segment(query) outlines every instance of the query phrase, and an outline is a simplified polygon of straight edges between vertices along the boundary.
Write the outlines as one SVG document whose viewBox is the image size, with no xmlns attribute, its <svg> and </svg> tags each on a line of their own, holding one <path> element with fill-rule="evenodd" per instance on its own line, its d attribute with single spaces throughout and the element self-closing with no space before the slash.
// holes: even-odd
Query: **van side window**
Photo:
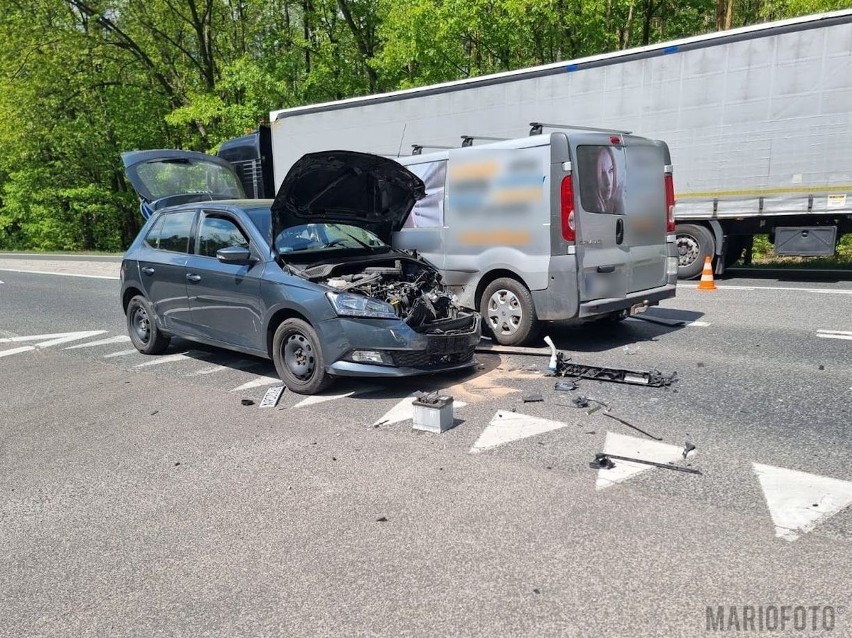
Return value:
<svg viewBox="0 0 852 638">
<path fill-rule="evenodd" d="M 624 214 L 624 184 L 626 176 L 624 152 L 620 147 L 601 145 L 590 145 L 577 147 L 578 163 L 578 175 L 582 208 L 586 211 L 596 213 Z"/>
<path fill-rule="evenodd" d="M 443 215 L 446 172 L 447 161 L 439 161 L 407 166 L 407 168 L 424 182 L 425 188 L 425 196 L 417 202 L 405 222 L 403 227 L 410 228 L 440 228 L 443 224 Z"/>
<path fill-rule="evenodd" d="M 189 243 L 192 225 L 194 217 L 194 211 L 184 211 L 186 212 L 170 213 L 164 216 L 164 220 L 157 247 L 158 249 L 175 252 L 181 252 L 185 253 L 189 252 Z"/>
<path fill-rule="evenodd" d="M 204 215 L 199 232 L 199 255 L 215 258 L 218 250 L 222 248 L 233 246 L 249 247 L 249 242 L 239 227 L 231 220 L 221 217 Z"/>
</svg>

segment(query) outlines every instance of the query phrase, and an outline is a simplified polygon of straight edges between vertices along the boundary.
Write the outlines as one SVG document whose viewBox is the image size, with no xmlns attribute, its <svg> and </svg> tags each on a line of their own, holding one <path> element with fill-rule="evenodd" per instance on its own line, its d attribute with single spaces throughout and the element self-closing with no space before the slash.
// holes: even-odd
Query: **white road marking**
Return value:
<svg viewBox="0 0 852 638">
<path fill-rule="evenodd" d="M 374 425 L 390 425 L 414 419 L 414 407 L 411 402 L 416 398 L 417 394 L 412 394 L 398 402 L 395 406 L 374 423 Z M 454 409 L 464 407 L 467 403 L 459 401 L 453 401 Z"/>
<path fill-rule="evenodd" d="M 281 379 L 279 377 L 261 376 L 256 379 L 243 384 L 231 390 L 231 392 L 236 392 L 259 387 L 281 383 Z"/>
<path fill-rule="evenodd" d="M 711 325 L 709 322 L 698 321 L 694 321 L 687 324 L 685 325 L 692 327 L 707 327 Z"/>
<path fill-rule="evenodd" d="M 776 528 L 776 536 L 789 541 L 795 541 L 800 535 L 811 531 L 820 523 L 852 504 L 852 482 L 772 466 L 753 463 L 753 471 L 758 478 L 773 522 Z"/>
<path fill-rule="evenodd" d="M 818 329 L 816 335 L 819 338 L 828 338 L 846 340 L 852 340 L 852 332 L 847 331 L 843 331 L 827 330 Z"/>
<path fill-rule="evenodd" d="M 164 356 L 158 356 L 152 360 L 134 366 L 135 368 L 142 367 L 154 366 L 191 359 L 196 360 L 192 357 L 189 357 L 187 354 L 181 353 Z"/>
<path fill-rule="evenodd" d="M 294 408 L 299 408 L 348 397 L 366 393 L 379 389 L 379 386 L 368 386 L 353 390 L 348 392 L 328 395 L 316 395 L 307 397 L 295 405 Z"/>
<path fill-rule="evenodd" d="M 58 276 L 75 277 L 88 278 L 112 280 L 119 280 L 118 276 L 91 275 L 87 274 L 67 273 L 48 271 L 20 270 L 4 268 L 0 268 L 0 271 L 17 273 L 30 274 L 53 275 Z"/>
<path fill-rule="evenodd" d="M 476 453 L 512 442 L 562 428 L 567 427 L 566 423 L 530 416 L 509 411 L 499 410 L 469 451 L 471 453 Z"/>
<path fill-rule="evenodd" d="M 205 375 L 210 374 L 228 369 L 226 366 L 221 365 L 217 365 L 211 367 L 200 370 L 193 373 L 195 375 Z"/>
<path fill-rule="evenodd" d="M 0 351 L 0 357 L 4 357 L 37 349 L 33 346 L 24 346 L 22 347 L 15 348 L 8 350 Z"/>
<path fill-rule="evenodd" d="M 604 453 L 636 458 L 659 463 L 667 463 L 682 459 L 683 447 L 663 443 L 610 432 L 607 432 L 603 450 Z M 615 468 L 609 469 L 599 469 L 596 484 L 596 489 L 601 490 L 619 483 L 648 470 L 655 469 L 653 466 L 614 459 Z"/>
<path fill-rule="evenodd" d="M 751 291 L 755 290 L 786 291 L 791 291 L 822 294 L 835 294 L 852 295 L 852 290 L 818 289 L 791 287 L 761 286 L 747 286 L 725 285 L 717 285 L 718 290 L 734 290 Z M 696 290 L 696 288 L 690 287 L 684 287 L 685 290 Z"/>
<path fill-rule="evenodd" d="M 128 342 L 131 340 L 129 336 L 122 335 L 118 336 L 76 345 L 67 347 L 63 349 L 77 349 L 111 344 Z"/>
<path fill-rule="evenodd" d="M 104 354 L 104 358 L 110 358 L 130 355 L 132 354 L 139 353 L 139 351 L 135 349 L 131 349 L 129 350 L 120 351 L 113 353 L 105 355 Z"/>
</svg>

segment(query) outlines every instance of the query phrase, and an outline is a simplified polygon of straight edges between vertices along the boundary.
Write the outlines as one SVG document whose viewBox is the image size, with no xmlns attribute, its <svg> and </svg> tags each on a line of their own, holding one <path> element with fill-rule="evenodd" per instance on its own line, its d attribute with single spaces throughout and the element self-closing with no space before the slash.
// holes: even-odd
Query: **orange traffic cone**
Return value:
<svg viewBox="0 0 852 638">
<path fill-rule="evenodd" d="M 701 277 L 697 290 L 718 290 L 714 282 L 712 269 L 711 256 L 706 256 Z"/>
</svg>

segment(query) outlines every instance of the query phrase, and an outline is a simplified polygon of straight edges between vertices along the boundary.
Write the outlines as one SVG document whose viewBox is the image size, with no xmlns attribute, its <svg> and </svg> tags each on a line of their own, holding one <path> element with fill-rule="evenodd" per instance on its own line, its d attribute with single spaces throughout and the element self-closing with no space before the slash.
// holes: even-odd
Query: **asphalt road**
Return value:
<svg viewBox="0 0 852 638">
<path fill-rule="evenodd" d="M 577 392 L 554 392 L 546 357 L 482 354 L 474 374 L 381 383 L 341 380 L 319 401 L 285 392 L 277 408 L 242 406 L 241 399 L 259 400 L 276 379 L 270 363 L 175 340 L 166 355 L 150 358 L 130 350 L 118 297 L 115 276 L 115 261 L 57 259 L 62 275 L 31 274 L 54 265 L 0 262 L 0 636 L 484 635 L 491 636 L 698 636 L 719 633 L 717 606 L 726 606 L 722 629 L 735 630 L 729 613 L 793 614 L 777 635 L 852 636 L 849 577 L 852 572 L 852 283 L 726 278 L 715 292 L 699 292 L 691 282 L 649 316 L 689 322 L 676 328 L 633 319 L 616 326 L 549 326 L 548 334 L 575 362 L 678 373 L 673 386 L 660 389 L 583 380 Z M 456 427 L 440 435 L 412 431 L 410 393 L 444 389 L 456 398 Z M 600 450 L 701 469 L 698 475 L 616 462 L 613 470 L 592 470 L 588 464 Z M 610 413 L 664 440 L 661 444 L 614 420 L 571 405 L 579 393 L 607 403 Z M 796 605 L 808 613 L 806 630 L 797 629 Z M 688 440 L 698 453 L 684 462 L 680 451 Z M 522 401 L 531 392 L 542 393 L 542 402 Z"/>
</svg>

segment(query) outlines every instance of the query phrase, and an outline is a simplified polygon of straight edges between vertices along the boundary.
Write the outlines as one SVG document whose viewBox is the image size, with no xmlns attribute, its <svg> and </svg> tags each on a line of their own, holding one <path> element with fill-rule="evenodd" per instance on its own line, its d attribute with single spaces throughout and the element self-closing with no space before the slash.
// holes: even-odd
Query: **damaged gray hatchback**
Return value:
<svg viewBox="0 0 852 638">
<path fill-rule="evenodd" d="M 126 174 L 139 195 L 145 225 L 124 256 L 121 268 L 121 300 L 132 342 L 144 354 L 161 354 L 174 336 L 272 359 L 282 380 L 294 393 L 313 394 L 325 389 L 336 376 L 398 377 L 466 368 L 474 364 L 474 349 L 481 338 L 479 315 L 460 308 L 433 266 L 415 254 L 390 248 L 391 233 L 400 229 L 425 188 L 420 179 L 396 162 L 382 157 L 346 151 L 331 151 L 303 156 L 288 172 L 274 200 L 247 200 L 229 163 L 201 153 L 161 150 L 123 153 Z"/>
</svg>

